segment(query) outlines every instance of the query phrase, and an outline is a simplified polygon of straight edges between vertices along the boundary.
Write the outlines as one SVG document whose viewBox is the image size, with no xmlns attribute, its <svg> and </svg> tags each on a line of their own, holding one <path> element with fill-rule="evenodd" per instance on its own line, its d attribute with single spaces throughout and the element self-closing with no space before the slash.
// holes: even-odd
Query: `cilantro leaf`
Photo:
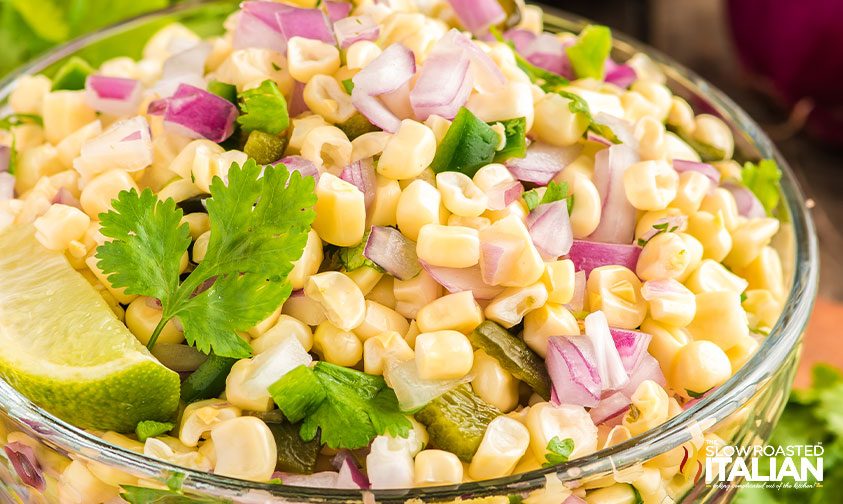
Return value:
<svg viewBox="0 0 843 504">
<path fill-rule="evenodd" d="M 573 203 L 573 198 L 569 195 L 569 191 L 567 182 L 558 183 L 552 180 L 546 187 L 543 195 L 540 198 L 538 188 L 527 191 L 521 195 L 530 212 L 542 204 L 551 203 L 565 199 L 567 199 L 568 210 L 570 213 Z"/>
<path fill-rule="evenodd" d="M 354 84 L 353 80 L 349 78 L 350 79 L 345 79 L 341 81 L 341 83 L 343 87 L 347 94 L 351 95 L 352 92 L 354 88 Z"/>
<path fill-rule="evenodd" d="M 572 100 L 569 104 L 569 109 L 572 113 L 582 115 L 588 122 L 588 130 L 589 130 L 605 138 L 615 144 L 622 143 L 619 137 L 613 132 L 609 126 L 596 121 L 592 115 L 587 102 L 581 97 L 575 93 L 560 90 L 555 92 L 568 100 Z"/>
<path fill-rule="evenodd" d="M 174 427 L 174 423 L 146 420 L 148 421 L 142 421 L 137 424 L 135 432 L 139 441 L 144 442 L 149 438 L 159 436 L 171 431 Z"/>
<path fill-rule="evenodd" d="M 9 130 L 13 127 L 24 124 L 33 124 L 42 125 L 43 123 L 41 116 L 30 114 L 10 114 L 0 119 L 0 130 Z"/>
<path fill-rule="evenodd" d="M 501 122 L 504 128 L 505 142 L 504 148 L 496 152 L 494 158 L 494 162 L 499 163 L 503 162 L 511 158 L 523 158 L 526 154 L 527 143 L 526 142 L 526 118 L 521 117 L 519 118 L 511 119 Z"/>
<path fill-rule="evenodd" d="M 242 113 L 236 120 L 246 131 L 259 130 L 274 135 L 278 135 L 287 129 L 289 125 L 289 117 L 286 100 L 274 82 L 270 80 L 264 80 L 259 87 L 244 91 L 238 96 Z"/>
<path fill-rule="evenodd" d="M 207 203 L 212 236 L 204 260 L 183 282 L 179 282 L 178 265 L 190 242 L 187 226 L 180 223 L 182 213 L 171 199 L 161 203 L 148 189 L 139 195 L 136 191 L 122 192 L 114 202 L 113 210 L 101 215 L 103 235 L 112 239 L 98 248 L 99 266 L 112 284 L 134 294 L 149 296 L 162 300 L 162 318 L 148 344 L 151 349 L 166 322 L 177 316 L 183 325 L 187 341 L 205 353 L 214 352 L 217 356 L 242 358 L 250 355 L 249 345 L 235 333 L 250 328 L 274 311 L 289 295 L 291 288 L 286 279 L 295 260 L 301 255 L 314 214 L 312 207 L 315 202 L 313 179 L 296 173 L 289 175 L 283 166 L 259 167 L 252 159 L 241 167 L 234 163 L 228 173 L 228 185 L 216 176 L 211 185 L 211 197 Z"/>
<path fill-rule="evenodd" d="M 230 500 L 224 500 L 210 497 L 190 496 L 186 495 L 180 491 L 168 489 L 167 490 L 127 485 L 121 485 L 122 492 L 120 493 L 120 497 L 127 502 L 131 504 L 219 504 L 230 503 Z"/>
<path fill-rule="evenodd" d="M 566 438 L 562 441 L 558 436 L 554 436 L 548 443 L 547 448 L 548 453 L 545 456 L 546 462 L 541 466 L 546 467 L 551 467 L 568 461 L 569 458 L 574 449 L 574 440 L 571 438 Z"/>
<path fill-rule="evenodd" d="M 782 174 L 775 161 L 771 159 L 765 159 L 756 164 L 747 161 L 741 171 L 741 178 L 744 185 L 753 192 L 764 207 L 767 213 L 771 215 L 773 210 L 778 206 L 780 198 L 780 192 L 779 185 Z"/>
<path fill-rule="evenodd" d="M 302 366 L 293 370 L 269 387 L 269 392 L 283 413 L 293 421 L 303 419 L 300 435 L 304 441 L 313 440 L 320 431 L 322 442 L 333 448 L 355 449 L 368 445 L 376 435 L 383 434 L 406 437 L 412 425 L 400 411 L 394 392 L 388 388 L 382 377 L 373 375 L 319 361 L 312 369 Z"/>
<path fill-rule="evenodd" d="M 500 139 L 498 135 L 489 125 L 478 118 L 464 106 L 459 111 L 449 127 L 437 150 L 431 166 L 435 173 L 440 173 L 446 171 L 457 171 L 471 177 L 482 167 L 492 162 Z"/>
<path fill-rule="evenodd" d="M 367 258 L 363 255 L 371 230 L 370 228 L 364 235 L 360 243 L 351 247 L 340 247 L 337 251 L 337 258 L 342 266 L 348 271 L 352 271 L 364 266 L 367 266 L 381 272 L 385 271 L 381 267 Z"/>
<path fill-rule="evenodd" d="M 566 48 L 566 52 L 571 63 L 573 69 L 578 78 L 593 78 L 602 81 L 604 74 L 605 62 L 611 50 L 612 42 L 611 30 L 607 26 L 595 25 L 589 25 L 584 28 L 573 45 Z"/>
</svg>

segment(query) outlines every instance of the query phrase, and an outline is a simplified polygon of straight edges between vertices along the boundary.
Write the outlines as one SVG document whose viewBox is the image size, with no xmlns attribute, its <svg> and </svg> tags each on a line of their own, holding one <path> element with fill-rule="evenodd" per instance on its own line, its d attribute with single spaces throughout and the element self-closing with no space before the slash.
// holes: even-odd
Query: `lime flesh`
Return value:
<svg viewBox="0 0 843 504">
<path fill-rule="evenodd" d="M 142 419 L 164 421 L 174 417 L 179 401 L 179 376 L 157 361 L 114 314 L 92 285 L 73 269 L 63 254 L 46 249 L 35 239 L 33 228 L 23 227 L 0 234 L 0 376 L 35 403 L 63 420 L 82 428 L 131 432 Z"/>
</svg>

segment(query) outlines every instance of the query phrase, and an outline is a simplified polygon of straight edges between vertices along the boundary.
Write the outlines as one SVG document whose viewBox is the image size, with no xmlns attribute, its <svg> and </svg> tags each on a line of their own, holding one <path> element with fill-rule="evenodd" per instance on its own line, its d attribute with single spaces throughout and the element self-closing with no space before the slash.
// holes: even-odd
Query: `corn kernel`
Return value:
<svg viewBox="0 0 843 504">
<path fill-rule="evenodd" d="M 394 296 L 394 285 L 395 279 L 389 275 L 384 275 L 366 296 L 366 299 L 379 303 L 391 309 L 396 309 L 396 300 Z"/>
<path fill-rule="evenodd" d="M 69 247 L 70 243 L 82 239 L 90 224 L 90 218 L 80 210 L 71 206 L 60 204 L 52 204 L 45 214 L 37 218 L 33 223 L 36 230 L 36 237 L 42 245 L 51 250 L 62 251 Z"/>
<path fill-rule="evenodd" d="M 719 262 L 725 258 L 732 248 L 733 244 L 732 238 L 725 226 L 724 220 L 720 214 L 714 215 L 702 211 L 694 214 L 689 217 L 688 226 L 688 233 L 698 239 L 703 246 L 704 251 L 703 256 L 704 259 L 712 259 Z"/>
<path fill-rule="evenodd" d="M 693 272 L 686 281 L 685 285 L 695 294 L 706 292 L 728 291 L 738 293 L 742 293 L 747 288 L 748 282 L 742 278 L 726 269 L 723 265 L 711 259 L 705 259 L 700 264 Z"/>
<path fill-rule="evenodd" d="M 427 224 L 438 224 L 442 222 L 440 215 L 441 195 L 431 184 L 421 180 L 415 180 L 404 189 L 399 198 L 396 210 L 396 219 L 398 227 L 405 236 L 411 240 L 416 241 L 423 226 Z"/>
<path fill-rule="evenodd" d="M 693 139 L 703 144 L 708 145 L 722 152 L 723 156 L 722 159 L 730 159 L 734 152 L 734 139 L 731 131 L 724 121 L 719 118 L 709 114 L 699 114 L 695 120 L 695 126 L 691 134 Z"/>
<path fill-rule="evenodd" d="M 640 327 L 642 331 L 653 336 L 648 347 L 648 351 L 659 363 L 661 368 L 667 370 L 671 369 L 672 364 L 679 350 L 689 343 L 690 337 L 686 329 L 669 326 L 655 321 L 650 318 L 646 318 Z"/>
<path fill-rule="evenodd" d="M 694 171 L 688 171 L 679 174 L 679 183 L 676 196 L 670 203 L 670 207 L 677 208 L 687 215 L 693 214 L 699 210 L 703 200 L 710 191 L 712 183 L 710 179 L 701 173 Z"/>
<path fill-rule="evenodd" d="M 335 326 L 345 331 L 349 331 L 360 325 L 365 318 L 366 308 L 364 297 L 358 287 L 351 279 L 339 272 L 329 271 L 310 276 L 304 288 L 305 295 L 319 304 L 322 308 L 328 320 L 332 322 Z"/>
<path fill-rule="evenodd" d="M 377 172 L 383 176 L 395 180 L 412 179 L 418 176 L 433 160 L 436 150 L 436 139 L 432 130 L 423 124 L 406 118 L 401 123 L 399 129 L 387 142 L 377 164 Z"/>
<path fill-rule="evenodd" d="M 293 290 L 298 290 L 304 287 L 309 277 L 317 273 L 323 260 L 323 253 L 322 242 L 318 234 L 314 229 L 309 229 L 306 243 L 301 256 L 293 263 L 293 267 L 287 278 L 291 285 Z"/>
<path fill-rule="evenodd" d="M 405 318 L 399 313 L 379 303 L 369 300 L 365 300 L 365 316 L 363 322 L 352 331 L 364 342 L 370 338 L 377 336 L 383 333 L 392 331 L 403 335 L 409 328 L 409 324 Z"/>
<path fill-rule="evenodd" d="M 663 423 L 668 419 L 669 411 L 669 399 L 665 390 L 652 380 L 644 380 L 637 388 L 631 397 L 632 405 L 629 412 L 623 418 L 622 423 L 634 437 L 641 434 Z"/>
<path fill-rule="evenodd" d="M 317 40 L 300 37 L 292 37 L 287 43 L 287 56 L 290 75 L 299 82 L 306 83 L 318 74 L 325 74 L 329 75 L 334 73 L 340 68 L 340 54 L 336 46 Z"/>
<path fill-rule="evenodd" d="M 584 408 L 580 406 L 565 404 L 557 406 L 547 402 L 540 402 L 531 406 L 527 414 L 525 423 L 530 435 L 530 449 L 534 457 L 538 460 L 545 460 L 548 444 L 555 436 L 562 440 L 569 438 L 574 441 L 574 449 L 569 458 L 573 459 L 593 452 L 597 447 L 597 428 Z"/>
<path fill-rule="evenodd" d="M 548 340 L 551 336 L 571 336 L 580 335 L 580 330 L 577 320 L 566 307 L 548 302 L 543 306 L 527 313 L 524 318 L 523 340 L 529 347 L 543 358 L 546 356 Z"/>
<path fill-rule="evenodd" d="M 589 306 L 592 311 L 603 311 L 608 321 L 610 326 L 631 329 L 637 328 L 645 318 L 647 311 L 647 303 L 640 294 L 641 282 L 633 272 L 623 266 L 615 265 L 596 267 L 590 274 L 586 285 L 588 296 Z"/>
<path fill-rule="evenodd" d="M 689 326 L 688 330 L 695 340 L 708 340 L 716 344 L 722 349 L 727 351 L 744 338 L 749 336 L 749 327 L 746 313 L 741 305 L 740 295 L 736 292 L 722 291 L 704 292 L 696 295 L 697 310 L 695 318 Z"/>
<path fill-rule="evenodd" d="M 423 333 L 444 330 L 454 330 L 467 334 L 483 322 L 483 311 L 472 295 L 471 291 L 465 291 L 443 296 L 424 306 L 417 312 L 416 319 L 419 328 Z"/>
<path fill-rule="evenodd" d="M 344 272 L 360 289 L 362 294 L 365 296 L 380 282 L 384 275 L 385 274 L 372 267 L 366 266 L 362 266 L 354 270 Z"/>
<path fill-rule="evenodd" d="M 491 285 L 501 285 L 507 287 L 526 287 L 538 281 L 544 272 L 545 266 L 541 256 L 533 244 L 526 226 L 520 219 L 514 216 L 509 216 L 494 223 L 480 232 L 481 249 L 481 261 L 480 265 L 484 280 Z M 482 259 L 487 253 L 499 256 L 493 269 L 488 269 L 487 262 Z"/>
<path fill-rule="evenodd" d="M 128 304 L 125 314 L 125 322 L 127 327 L 142 344 L 147 345 L 154 330 L 162 317 L 162 308 L 156 304 L 154 299 L 146 297 L 138 297 Z M 165 325 L 158 337 L 157 342 L 163 344 L 178 344 L 184 341 L 185 336 L 176 323 L 176 319 L 171 319 Z"/>
<path fill-rule="evenodd" d="M 393 293 L 395 300 L 395 310 L 406 318 L 415 318 L 419 310 L 442 296 L 443 290 L 442 286 L 438 283 L 425 271 L 421 271 L 417 276 L 409 280 L 404 281 L 397 279 L 394 280 L 393 289 Z"/>
<path fill-rule="evenodd" d="M 185 446 L 196 447 L 202 437 L 209 433 L 213 426 L 226 420 L 241 416 L 241 409 L 223 400 L 217 399 L 208 399 L 188 404 L 185 408 L 181 420 L 179 430 L 179 439 Z"/>
<path fill-rule="evenodd" d="M 313 345 L 313 334 L 311 328 L 300 320 L 285 314 L 280 314 L 274 326 L 260 336 L 252 340 L 250 344 L 255 354 L 259 354 L 276 346 L 290 335 L 295 336 L 306 352 L 310 351 Z"/>
<path fill-rule="evenodd" d="M 535 104 L 535 120 L 531 132 L 538 140 L 557 146 L 563 147 L 575 144 L 584 134 L 588 126 L 588 121 L 583 115 L 574 113 L 570 109 L 571 100 L 555 93 L 548 93 Z"/>
<path fill-rule="evenodd" d="M 681 276 L 688 268 L 691 258 L 685 241 L 677 233 L 666 232 L 658 234 L 651 238 L 643 248 L 636 265 L 636 272 L 642 280 L 658 280 L 675 279 Z"/>
<path fill-rule="evenodd" d="M 692 341 L 677 353 L 670 375 L 671 387 L 682 395 L 688 397 L 697 397 L 715 387 L 724 383 L 731 377 L 732 371 L 730 362 L 725 352 L 717 345 L 709 341 Z"/>
<path fill-rule="evenodd" d="M 374 202 L 369 210 L 368 215 L 369 221 L 372 226 L 397 226 L 397 210 L 398 204 L 401 194 L 401 188 L 398 182 L 380 175 L 377 175 L 376 179 L 375 194 Z"/>
<path fill-rule="evenodd" d="M 487 306 L 484 311 L 486 318 L 494 321 L 507 328 L 512 327 L 520 322 L 526 314 L 544 305 L 548 298 L 547 289 L 543 283 L 539 282 L 527 287 L 509 287 L 493 299 Z"/>
<path fill-rule="evenodd" d="M 720 215 L 724 225 L 730 233 L 734 230 L 738 223 L 740 217 L 735 199 L 731 192 L 726 189 L 718 187 L 705 196 L 701 203 L 699 210 L 715 215 Z"/>
<path fill-rule="evenodd" d="M 763 248 L 767 246 L 780 227 L 780 222 L 773 218 L 758 218 L 748 220 L 738 225 L 732 233 L 733 246 L 729 254 L 723 261 L 725 265 L 733 269 L 745 268 L 760 255 Z"/>
<path fill-rule="evenodd" d="M 749 289 L 761 289 L 770 291 L 777 299 L 783 299 L 786 294 L 785 289 L 783 271 L 780 257 L 778 253 L 774 248 L 767 246 L 762 249 L 758 257 L 751 262 L 747 267 L 739 272 L 740 276 L 747 279 Z"/>
<path fill-rule="evenodd" d="M 675 170 L 665 161 L 641 161 L 628 167 L 623 176 L 624 189 L 628 200 L 636 208 L 642 210 L 660 210 L 666 208 L 676 196 L 679 183 L 679 178 Z"/>
<path fill-rule="evenodd" d="M 353 367 L 363 358 L 363 346 L 360 340 L 353 332 L 344 330 L 337 327 L 327 320 L 319 324 L 314 334 L 314 340 L 313 351 L 320 355 L 322 359 L 330 363 L 347 367 Z"/>
<path fill-rule="evenodd" d="M 468 468 L 468 475 L 475 480 L 481 480 L 502 477 L 511 474 L 519 460 L 524 456 L 530 445 L 530 433 L 526 427 L 518 421 L 505 416 L 500 416 L 491 421 Z"/>
<path fill-rule="evenodd" d="M 62 90 L 47 93 L 43 98 L 42 118 L 43 120 L 45 137 L 51 144 L 56 145 L 64 138 L 96 119 L 96 113 L 86 102 L 84 91 L 68 91 Z"/>
<path fill-rule="evenodd" d="M 548 291 L 548 302 L 559 304 L 566 304 L 570 302 L 574 294 L 575 276 L 574 265 L 571 260 L 566 259 L 546 263 L 545 267 L 545 271 L 541 279 Z"/>
<path fill-rule="evenodd" d="M 453 453 L 441 450 L 430 449 L 421 451 L 416 455 L 414 463 L 415 469 L 414 468 L 415 477 L 414 482 L 416 486 L 430 486 L 445 485 L 461 483 L 463 479 L 463 467 L 458 457 Z"/>
<path fill-rule="evenodd" d="M 398 362 L 412 360 L 415 355 L 413 350 L 399 332 L 393 331 L 385 331 L 364 341 L 363 346 L 363 352 L 364 372 L 376 375 L 383 375 L 385 369 L 390 362 Z"/>
<path fill-rule="evenodd" d="M 460 379 L 469 373 L 472 369 L 474 356 L 471 344 L 466 336 L 456 330 L 440 330 L 431 332 L 423 332 L 417 336 L 414 349 L 416 366 L 420 378 L 427 380 L 439 380 Z"/>
<path fill-rule="evenodd" d="M 214 426 L 211 431 L 211 438 L 214 444 L 216 463 L 214 473 L 219 475 L 254 481 L 267 481 L 272 477 L 277 459 L 277 449 L 272 433 L 266 424 L 258 418 L 250 416 L 244 416 L 227 420 Z"/>
<path fill-rule="evenodd" d="M 645 282 L 642 288 L 642 297 L 648 301 L 650 317 L 667 325 L 678 327 L 685 327 L 693 320 L 696 308 L 694 293 L 675 280 L 651 281 Z"/>
<path fill-rule="evenodd" d="M 314 207 L 316 216 L 312 226 L 322 240 L 334 245 L 347 247 L 355 245 L 360 242 L 364 234 L 366 215 L 364 197 L 363 193 L 355 186 L 329 173 L 323 173 L 315 189 L 317 201 Z"/>
<path fill-rule="evenodd" d="M 474 351 L 474 363 L 471 372 L 473 377 L 471 381 L 472 388 L 477 395 L 483 400 L 504 412 L 510 411 L 518 405 L 519 395 L 519 381 L 508 371 L 502 367 L 498 360 L 488 355 L 481 349 Z"/>
<path fill-rule="evenodd" d="M 478 217 L 486 210 L 488 203 L 488 197 L 467 175 L 457 172 L 443 172 L 436 175 L 437 187 L 440 193 L 445 207 L 454 214 L 464 217 Z"/>
<path fill-rule="evenodd" d="M 573 207 L 569 217 L 574 238 L 581 239 L 588 237 L 598 226 L 601 218 L 602 204 L 600 194 L 590 177 L 577 172 L 570 172 L 566 169 L 560 172 L 554 179 L 559 182 L 567 182 L 571 193 L 577 204 Z"/>
<path fill-rule="evenodd" d="M 431 265 L 454 268 L 464 268 L 474 266 L 479 262 L 480 254 L 480 241 L 478 231 L 472 228 L 455 226 L 446 226 L 438 224 L 426 224 L 419 231 L 416 250 L 419 259 Z"/>
</svg>

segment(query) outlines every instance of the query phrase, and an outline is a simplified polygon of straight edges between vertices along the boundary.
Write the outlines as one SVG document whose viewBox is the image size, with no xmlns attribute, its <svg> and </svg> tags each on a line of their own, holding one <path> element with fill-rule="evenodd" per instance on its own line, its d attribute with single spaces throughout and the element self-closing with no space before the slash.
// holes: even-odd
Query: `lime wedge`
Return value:
<svg viewBox="0 0 843 504">
<path fill-rule="evenodd" d="M 64 420 L 83 428 L 132 432 L 140 420 L 167 421 L 175 415 L 179 400 L 179 376 L 161 365 L 116 317 L 101 296 L 68 262 L 62 254 L 45 249 L 35 238 L 33 228 L 17 228 L 0 235 L 0 376 L 35 403 Z"/>
</svg>

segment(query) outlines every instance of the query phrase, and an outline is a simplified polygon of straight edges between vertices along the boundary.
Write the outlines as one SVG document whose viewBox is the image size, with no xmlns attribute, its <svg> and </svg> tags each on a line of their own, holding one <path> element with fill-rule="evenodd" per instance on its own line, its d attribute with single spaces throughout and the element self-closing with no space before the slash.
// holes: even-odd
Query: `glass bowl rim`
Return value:
<svg viewBox="0 0 843 504">
<path fill-rule="evenodd" d="M 45 440 L 71 453 L 78 453 L 124 470 L 159 478 L 164 472 L 186 474 L 185 489 L 227 491 L 233 496 L 255 493 L 266 497 L 295 498 L 310 501 L 348 501 L 374 494 L 377 499 L 397 502 L 415 498 L 440 500 L 466 495 L 477 496 L 528 491 L 542 486 L 548 475 L 555 474 L 566 480 L 606 473 L 649 458 L 690 439 L 706 429 L 706 423 L 715 423 L 738 409 L 755 391 L 752 385 L 765 381 L 784 361 L 798 341 L 810 315 L 817 292 L 819 275 L 817 238 L 810 212 L 791 168 L 759 126 L 744 111 L 722 92 L 694 73 L 657 50 L 617 32 L 613 32 L 613 49 L 621 48 L 628 53 L 643 52 L 659 65 L 668 77 L 679 81 L 696 93 L 712 100 L 736 130 L 747 135 L 763 157 L 775 158 L 783 173 L 781 184 L 784 201 L 791 220 L 795 250 L 792 285 L 782 314 L 773 329 L 750 360 L 722 386 L 673 419 L 628 441 L 557 466 L 504 477 L 449 486 L 370 491 L 329 489 L 287 486 L 252 482 L 189 469 L 148 457 L 108 443 L 96 436 L 63 421 L 37 406 L 0 379 L 0 407 L 14 419 L 28 425 Z M 224 1 L 189 2 L 136 17 L 77 38 L 51 50 L 13 71 L 0 81 L 0 103 L 6 102 L 16 80 L 22 75 L 38 73 L 92 44 L 170 15 L 186 14 L 213 6 L 232 5 Z M 556 8 L 540 5 L 545 13 L 547 24 L 575 31 L 589 21 Z"/>
</svg>

